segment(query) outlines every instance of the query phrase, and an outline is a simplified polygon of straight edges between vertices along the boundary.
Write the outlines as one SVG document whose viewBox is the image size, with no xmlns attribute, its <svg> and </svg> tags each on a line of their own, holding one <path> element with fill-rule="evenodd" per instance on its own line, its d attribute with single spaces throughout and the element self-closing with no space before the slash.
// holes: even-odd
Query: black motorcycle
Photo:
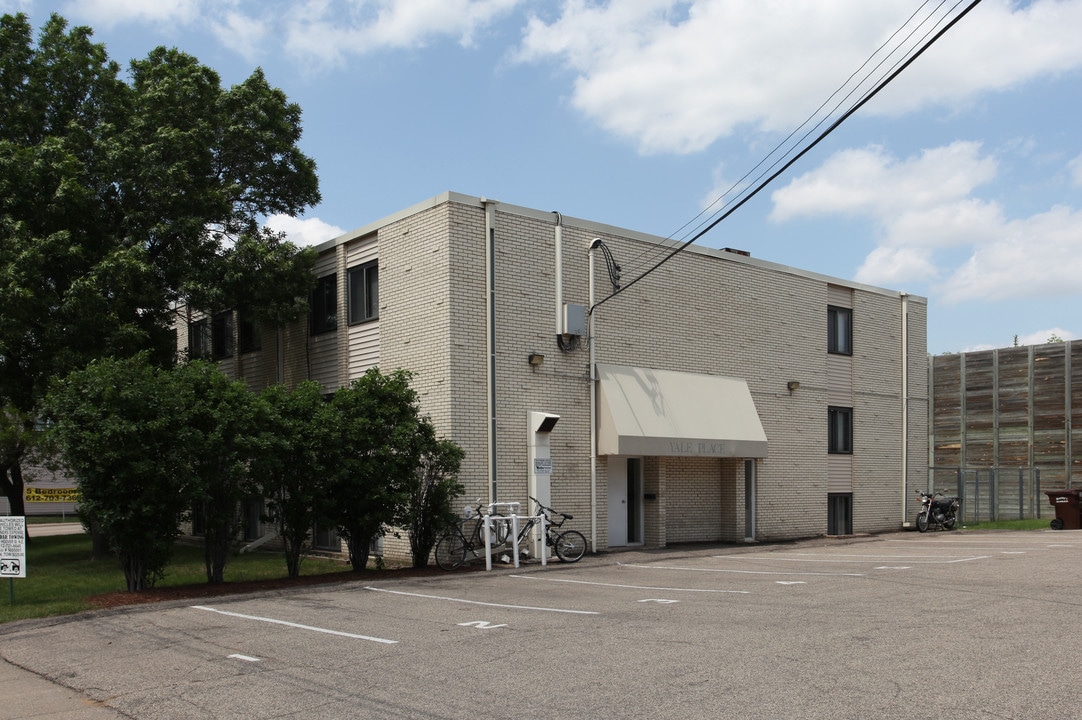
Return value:
<svg viewBox="0 0 1082 720">
<path fill-rule="evenodd" d="M 943 497 L 941 493 L 929 493 L 917 490 L 921 498 L 921 507 L 916 519 L 917 528 L 922 533 L 928 531 L 930 527 L 940 527 L 947 530 L 953 529 L 956 525 L 960 502 L 959 497 Z"/>
</svg>

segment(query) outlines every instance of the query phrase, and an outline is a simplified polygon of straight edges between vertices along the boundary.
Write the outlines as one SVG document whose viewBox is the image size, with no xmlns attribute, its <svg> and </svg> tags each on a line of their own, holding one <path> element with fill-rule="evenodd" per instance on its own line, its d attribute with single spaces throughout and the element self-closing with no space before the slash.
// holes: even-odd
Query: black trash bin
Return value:
<svg viewBox="0 0 1082 720">
<path fill-rule="evenodd" d="M 1044 491 L 1055 510 L 1056 517 L 1050 523 L 1051 528 L 1056 530 L 1065 529 L 1082 529 L 1082 504 L 1080 504 L 1080 491 L 1076 489 L 1064 489 L 1060 490 L 1048 490 Z"/>
</svg>

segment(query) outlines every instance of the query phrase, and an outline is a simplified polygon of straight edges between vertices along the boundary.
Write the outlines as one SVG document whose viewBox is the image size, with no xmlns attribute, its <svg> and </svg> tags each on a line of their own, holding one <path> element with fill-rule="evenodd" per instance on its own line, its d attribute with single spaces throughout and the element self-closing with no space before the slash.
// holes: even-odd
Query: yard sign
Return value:
<svg viewBox="0 0 1082 720">
<path fill-rule="evenodd" d="M 16 578 L 26 578 L 25 550 L 25 516 L 2 516 L 0 520 L 0 577 Z"/>
</svg>

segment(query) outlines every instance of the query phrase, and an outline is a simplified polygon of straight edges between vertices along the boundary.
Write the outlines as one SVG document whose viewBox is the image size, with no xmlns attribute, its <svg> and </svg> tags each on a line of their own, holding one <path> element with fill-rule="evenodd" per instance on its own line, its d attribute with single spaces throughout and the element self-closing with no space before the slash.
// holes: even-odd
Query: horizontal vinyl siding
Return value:
<svg viewBox="0 0 1082 720">
<path fill-rule="evenodd" d="M 337 332 L 330 332 L 310 337 L 310 378 L 320 383 L 323 387 L 325 392 L 332 392 L 338 389 L 337 366 Z"/>
<path fill-rule="evenodd" d="M 853 356 L 828 354 L 827 359 L 828 405 L 844 407 L 852 407 L 854 403 L 853 382 Z"/>
<path fill-rule="evenodd" d="M 828 476 L 827 493 L 851 493 L 853 489 L 853 464 L 851 455 L 831 455 L 828 459 Z"/>
<path fill-rule="evenodd" d="M 380 360 L 380 321 L 374 321 L 350 326 L 348 336 L 348 381 L 361 377 L 369 368 L 378 367 Z M 354 267 L 378 260 L 379 254 L 379 246 L 377 236 L 371 235 L 350 244 L 346 251 L 347 272 Z M 347 282 L 344 301 L 348 303 L 348 282 Z"/>
<path fill-rule="evenodd" d="M 351 327 L 349 331 L 349 380 L 351 381 L 363 375 L 368 369 L 378 366 L 380 358 L 380 344 L 379 321 L 374 321 L 360 325 Z"/>
</svg>

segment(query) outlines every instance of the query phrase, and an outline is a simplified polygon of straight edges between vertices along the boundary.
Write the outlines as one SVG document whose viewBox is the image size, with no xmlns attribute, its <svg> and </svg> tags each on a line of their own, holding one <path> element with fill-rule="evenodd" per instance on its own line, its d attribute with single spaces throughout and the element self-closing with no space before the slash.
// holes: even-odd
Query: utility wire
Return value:
<svg viewBox="0 0 1082 720">
<path fill-rule="evenodd" d="M 781 152 L 801 129 L 809 125 L 831 101 L 850 85 L 855 77 L 875 59 L 921 12 L 933 0 L 925 0 L 895 32 L 870 55 L 859 68 L 855 71 L 799 126 L 795 129 L 750 170 L 734 183 L 705 209 L 671 235 L 670 239 L 696 221 L 736 189 L 742 186 L 749 177 L 776 155 L 780 155 L 750 182 L 716 210 L 709 213 L 708 217 L 714 217 L 737 200 L 743 192 L 760 180 L 771 170 L 776 167 L 821 126 L 870 79 L 872 71 L 867 72 L 844 97 L 789 148 Z M 874 71 L 880 69 L 890 57 L 899 52 L 923 26 L 930 22 L 949 0 L 941 0 L 937 6 L 909 32 L 905 38 L 875 65 Z M 657 248 L 644 250 L 630 262 L 634 271 L 640 266 L 639 261 L 645 256 L 657 257 L 663 254 L 667 248 L 674 246 L 664 242 Z M 957 0 L 947 14 L 956 9 L 963 0 Z M 941 18 L 933 24 L 933 29 L 943 22 Z M 930 29 L 921 39 L 926 39 L 931 33 Z M 700 228 L 709 221 L 705 220 L 696 227 Z M 897 68 L 900 60 L 891 67 Z"/>
<path fill-rule="evenodd" d="M 893 71 L 864 95 L 809 144 L 798 152 L 747 194 L 687 240 L 682 242 L 652 266 L 605 298 L 595 303 L 590 309 L 591 314 L 596 308 L 625 291 L 666 263 L 698 240 L 754 197 L 815 147 L 874 97 L 983 0 L 972 0 L 962 11 L 945 25 L 912 54 L 895 67 Z M 754 168 L 732 186 L 739 185 L 747 176 L 754 172 Z M 778 146 L 784 146 L 797 130 Z M 765 163 L 763 159 L 756 168 Z M 776 166 L 780 159 L 770 166 Z M 814 127 L 821 125 L 824 119 Z"/>
</svg>

